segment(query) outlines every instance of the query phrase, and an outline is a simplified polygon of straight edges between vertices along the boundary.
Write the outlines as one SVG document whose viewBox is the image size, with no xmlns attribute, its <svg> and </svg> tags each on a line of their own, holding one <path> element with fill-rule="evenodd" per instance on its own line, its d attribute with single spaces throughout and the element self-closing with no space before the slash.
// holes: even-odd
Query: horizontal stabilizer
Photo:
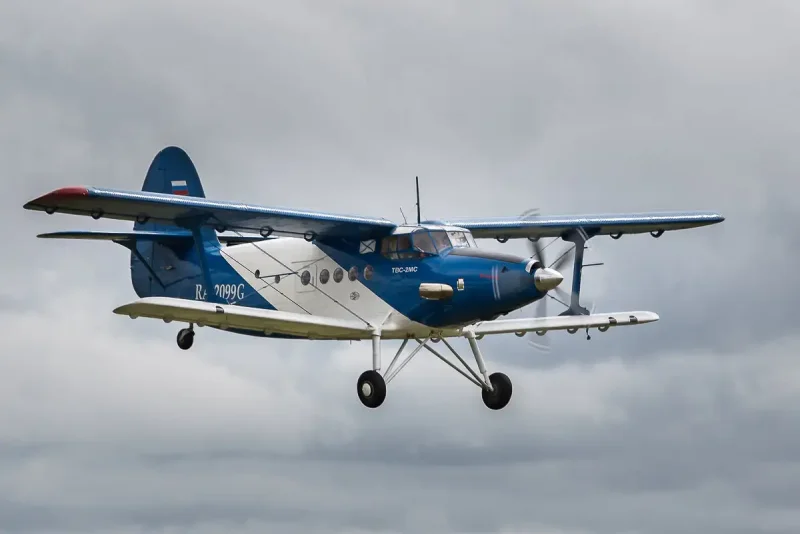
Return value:
<svg viewBox="0 0 800 534">
<path fill-rule="evenodd" d="M 465 331 L 470 329 L 477 335 L 481 335 L 533 332 L 545 332 L 551 330 L 560 330 L 592 328 L 605 329 L 612 327 L 649 323 L 659 320 L 659 316 L 655 312 L 641 311 L 633 311 L 629 312 L 617 312 L 605 314 L 555 316 L 547 317 L 498 320 L 481 322 L 464 329 Z"/>
<path fill-rule="evenodd" d="M 36 237 L 47 239 L 66 239 L 112 241 L 126 246 L 135 244 L 136 242 L 151 241 L 168 245 L 173 244 L 190 243 L 193 238 L 192 232 L 182 230 L 172 231 L 140 231 L 118 232 L 82 231 L 64 231 L 41 234 Z M 258 242 L 263 241 L 261 236 L 217 236 L 220 242 L 227 245 Z"/>
<path fill-rule="evenodd" d="M 355 320 L 349 320 L 233 305 L 163 297 L 150 297 L 116 308 L 113 313 L 134 317 L 144 317 L 209 326 L 225 329 L 240 329 L 269 334 L 278 334 L 315 339 L 369 339 L 371 330 L 365 323 Z"/>
</svg>

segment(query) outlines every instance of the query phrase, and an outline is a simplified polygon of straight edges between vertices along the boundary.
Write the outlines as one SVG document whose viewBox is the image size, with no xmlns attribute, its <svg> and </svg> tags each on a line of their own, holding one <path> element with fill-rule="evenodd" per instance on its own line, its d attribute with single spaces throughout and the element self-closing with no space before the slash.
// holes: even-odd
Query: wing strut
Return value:
<svg viewBox="0 0 800 534">
<path fill-rule="evenodd" d="M 591 237 L 580 227 L 561 238 L 565 241 L 574 243 L 575 247 L 575 253 L 573 265 L 573 269 L 572 290 L 568 309 L 558 315 L 590 315 L 590 311 L 584 307 L 580 305 L 580 301 L 581 282 L 585 244 Z"/>
</svg>

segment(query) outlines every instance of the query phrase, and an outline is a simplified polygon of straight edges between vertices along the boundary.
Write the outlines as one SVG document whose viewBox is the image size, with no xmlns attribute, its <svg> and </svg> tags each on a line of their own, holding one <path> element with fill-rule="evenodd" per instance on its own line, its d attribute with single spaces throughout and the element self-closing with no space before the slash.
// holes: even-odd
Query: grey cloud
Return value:
<svg viewBox="0 0 800 534">
<path fill-rule="evenodd" d="M 7 532 L 542 532 L 795 532 L 800 522 L 794 502 L 798 445 L 795 298 L 797 184 L 796 123 L 798 9 L 789 2 L 658 2 L 649 4 L 410 2 L 395 6 L 354 2 L 216 5 L 209 2 L 141 2 L 127 6 L 53 2 L 44 5 L 0 4 L 0 158 L 4 163 L 2 209 L 6 241 L 0 293 L 0 523 Z M 111 316 L 110 309 L 132 299 L 126 250 L 111 244 L 38 242 L 35 233 L 65 228 L 122 229 L 126 224 L 23 212 L 22 203 L 57 186 L 82 183 L 137 189 L 155 152 L 169 143 L 188 149 L 211 197 L 392 217 L 413 211 L 413 176 L 422 177 L 423 217 L 514 215 L 536 206 L 549 213 L 715 208 L 728 218 L 722 226 L 650 237 L 593 240 L 591 253 L 608 265 L 586 275 L 585 293 L 605 309 L 650 309 L 662 315 L 659 323 L 592 336 L 554 335 L 551 354 L 536 353 L 516 337 L 483 340 L 490 366 L 512 376 L 516 393 L 507 411 L 487 412 L 475 388 L 430 358 L 418 358 L 392 383 L 385 407 L 365 411 L 355 399 L 354 378 L 369 364 L 367 345 L 263 341 L 203 330 L 190 354 L 174 350 L 175 326 Z M 524 252 L 523 243 L 484 243 L 485 247 Z"/>
</svg>

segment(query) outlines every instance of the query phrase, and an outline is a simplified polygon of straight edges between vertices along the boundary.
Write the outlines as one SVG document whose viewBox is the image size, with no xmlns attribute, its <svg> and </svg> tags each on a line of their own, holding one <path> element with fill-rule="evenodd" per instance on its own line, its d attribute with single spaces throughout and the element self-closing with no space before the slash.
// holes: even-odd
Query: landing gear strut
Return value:
<svg viewBox="0 0 800 534">
<path fill-rule="evenodd" d="M 499 410 L 508 405 L 512 395 L 512 385 L 508 376 L 499 372 L 488 375 L 483 358 L 477 344 L 477 336 L 471 331 L 465 331 L 463 335 L 467 337 L 478 367 L 477 372 L 461 357 L 444 337 L 438 338 L 452 353 L 467 371 L 453 363 L 428 344 L 434 336 L 431 336 L 424 340 L 413 338 L 419 344 L 396 366 L 399 359 L 410 339 L 404 340 L 383 376 L 379 373 L 381 364 L 380 353 L 380 333 L 375 333 L 372 337 L 373 359 L 373 369 L 363 372 L 357 381 L 357 390 L 359 398 L 366 407 L 373 408 L 379 407 L 385 401 L 387 384 L 401 371 L 423 347 L 481 389 L 483 402 L 489 409 Z"/>
<path fill-rule="evenodd" d="M 183 350 L 187 350 L 191 348 L 193 344 L 194 336 L 194 331 L 192 325 L 191 327 L 180 330 L 177 336 L 177 346 Z"/>
</svg>

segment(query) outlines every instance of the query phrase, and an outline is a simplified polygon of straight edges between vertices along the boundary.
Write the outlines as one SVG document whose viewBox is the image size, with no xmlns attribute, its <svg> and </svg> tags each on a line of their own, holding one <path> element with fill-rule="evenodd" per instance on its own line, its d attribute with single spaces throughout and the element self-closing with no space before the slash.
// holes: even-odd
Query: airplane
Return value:
<svg viewBox="0 0 800 534">
<path fill-rule="evenodd" d="M 372 365 L 357 379 L 357 396 L 366 408 L 378 408 L 385 400 L 388 383 L 424 348 L 481 389 L 483 404 L 493 411 L 506 407 L 512 396 L 512 382 L 502 372 L 489 373 L 477 341 L 495 334 L 543 335 L 552 330 L 585 331 L 657 322 L 658 314 L 646 311 L 591 313 L 579 303 L 585 245 L 592 237 L 649 233 L 658 239 L 664 232 L 707 226 L 725 221 L 719 213 L 705 211 L 588 215 L 420 220 L 419 186 L 417 181 L 417 224 L 398 224 L 386 219 L 261 206 L 248 203 L 207 199 L 195 166 L 184 149 L 170 145 L 156 154 L 147 172 L 141 192 L 84 186 L 60 188 L 24 204 L 24 209 L 134 222 L 130 232 L 68 231 L 40 234 L 39 238 L 111 241 L 129 249 L 132 286 L 139 299 L 114 309 L 114 313 L 132 318 L 144 317 L 189 324 L 177 334 L 177 345 L 185 351 L 193 346 L 196 326 L 255 336 L 290 339 L 371 341 Z M 502 319 L 509 313 L 557 294 L 567 295 L 559 286 L 565 278 L 558 270 L 572 259 L 572 285 L 567 310 L 555 316 Z M 480 239 L 526 239 L 533 252 L 530 258 L 478 248 Z M 569 250 L 550 263 L 546 262 L 542 237 L 571 243 Z M 389 366 L 381 373 L 383 340 L 403 340 Z M 452 346 L 452 338 L 466 338 L 477 366 L 477 372 Z M 432 345 L 441 342 L 463 367 L 459 367 Z M 403 353 L 410 341 L 414 350 Z"/>
</svg>

